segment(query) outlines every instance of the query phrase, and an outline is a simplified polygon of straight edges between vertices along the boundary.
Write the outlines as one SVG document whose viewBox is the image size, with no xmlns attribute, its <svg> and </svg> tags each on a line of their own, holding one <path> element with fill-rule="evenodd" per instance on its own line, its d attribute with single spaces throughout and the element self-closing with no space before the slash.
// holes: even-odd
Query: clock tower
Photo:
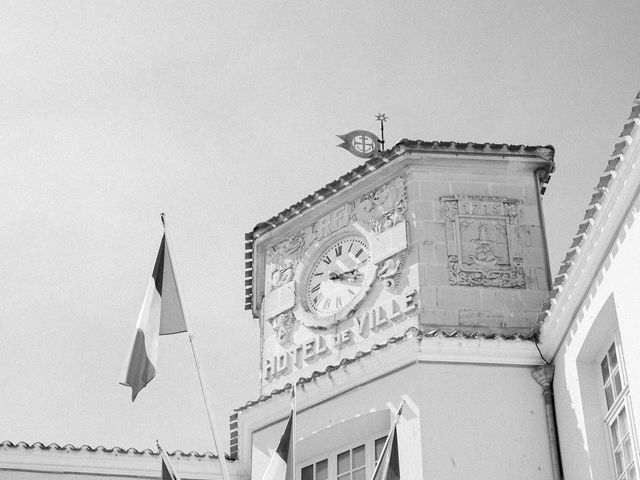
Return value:
<svg viewBox="0 0 640 480">
<path fill-rule="evenodd" d="M 354 449 L 362 447 L 363 475 L 370 476 L 376 452 L 376 435 L 384 435 L 392 408 L 404 399 L 408 407 L 397 428 L 403 478 L 549 478 L 552 469 L 542 394 L 530 370 L 542 362 L 536 349 L 532 327 L 551 286 L 540 198 L 554 166 L 552 147 L 404 140 L 257 226 L 246 237 L 246 306 L 258 321 L 261 333 L 260 397 L 239 408 L 232 420 L 232 451 L 250 465 L 252 478 L 260 478 L 288 414 L 288 388 L 295 383 L 299 387 L 296 478 L 319 480 L 345 478 L 340 455 L 348 451 L 353 479 Z"/>
</svg>

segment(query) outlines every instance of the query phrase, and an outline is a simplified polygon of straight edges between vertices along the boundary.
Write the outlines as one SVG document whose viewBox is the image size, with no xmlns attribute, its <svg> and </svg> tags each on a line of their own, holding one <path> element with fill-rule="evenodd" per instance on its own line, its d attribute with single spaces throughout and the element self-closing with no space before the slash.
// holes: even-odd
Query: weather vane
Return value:
<svg viewBox="0 0 640 480">
<path fill-rule="evenodd" d="M 354 155 L 363 158 L 371 158 L 384 151 L 384 124 L 389 118 L 383 113 L 376 114 L 376 119 L 380 121 L 381 135 L 380 140 L 374 133 L 363 130 L 355 130 L 343 135 L 337 135 L 343 142 L 337 146 L 345 149 Z"/>
<path fill-rule="evenodd" d="M 384 151 L 384 146 L 385 142 L 384 137 L 384 122 L 388 121 L 389 116 L 388 118 L 385 113 L 379 113 L 376 115 L 376 119 L 380 122 L 381 134 L 380 142 L 381 146 L 381 151 Z"/>
</svg>

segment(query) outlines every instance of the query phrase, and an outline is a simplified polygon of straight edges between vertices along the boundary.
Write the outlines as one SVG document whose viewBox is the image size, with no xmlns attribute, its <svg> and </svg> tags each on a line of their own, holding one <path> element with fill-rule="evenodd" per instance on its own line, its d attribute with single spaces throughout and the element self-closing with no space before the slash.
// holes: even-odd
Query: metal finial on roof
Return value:
<svg viewBox="0 0 640 480">
<path fill-rule="evenodd" d="M 384 146 L 385 142 L 384 137 L 384 122 L 386 122 L 389 117 L 387 117 L 385 113 L 378 113 L 376 116 L 376 121 L 377 119 L 380 123 L 381 133 L 380 145 L 381 143 L 381 151 L 384 151 Z"/>
</svg>

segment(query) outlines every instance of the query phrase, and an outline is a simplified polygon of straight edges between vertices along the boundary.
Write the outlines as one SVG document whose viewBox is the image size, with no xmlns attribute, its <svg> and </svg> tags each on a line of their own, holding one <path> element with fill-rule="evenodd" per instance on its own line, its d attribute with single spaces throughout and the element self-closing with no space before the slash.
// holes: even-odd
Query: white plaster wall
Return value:
<svg viewBox="0 0 640 480">
<path fill-rule="evenodd" d="M 457 480 L 461 479 L 488 480 L 515 478 L 522 480 L 551 478 L 550 455 L 541 389 L 531 376 L 531 367 L 435 363 L 416 363 L 348 391 L 300 412 L 298 419 L 298 438 L 303 443 L 317 435 L 322 435 L 323 441 L 300 455 L 298 463 L 304 463 L 304 458 L 315 458 L 324 451 L 333 450 L 365 435 L 386 429 L 402 398 L 408 401 L 398 427 L 402 480 L 420 479 Z M 285 423 L 284 418 L 256 432 L 253 437 L 252 479 L 260 479 L 283 431 Z"/>
<path fill-rule="evenodd" d="M 638 288 L 640 281 L 640 222 L 637 222 L 638 204 L 637 199 L 626 219 L 624 227 L 599 271 L 589 293 L 574 316 L 574 322 L 555 358 L 556 376 L 554 380 L 555 397 L 562 461 L 566 480 L 612 478 L 609 449 L 602 420 L 603 405 L 601 381 L 598 374 L 600 354 L 613 340 L 613 331 L 619 329 L 626 368 L 632 404 L 636 419 L 640 413 L 640 350 L 637 346 L 637 341 L 640 336 L 640 306 Z"/>
</svg>

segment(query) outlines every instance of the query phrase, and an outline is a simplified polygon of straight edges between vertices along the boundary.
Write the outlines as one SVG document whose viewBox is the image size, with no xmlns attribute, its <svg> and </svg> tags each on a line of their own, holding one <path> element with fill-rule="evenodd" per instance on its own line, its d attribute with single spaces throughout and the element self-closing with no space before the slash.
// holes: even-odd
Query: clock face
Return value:
<svg viewBox="0 0 640 480">
<path fill-rule="evenodd" d="M 370 259 L 368 243 L 362 237 L 354 235 L 342 238 L 331 244 L 321 252 L 309 271 L 306 282 L 305 296 L 307 307 L 314 314 L 320 316 L 327 316 L 334 315 L 350 307 L 352 302 L 365 287 L 365 279 L 366 273 L 370 265 Z"/>
</svg>

